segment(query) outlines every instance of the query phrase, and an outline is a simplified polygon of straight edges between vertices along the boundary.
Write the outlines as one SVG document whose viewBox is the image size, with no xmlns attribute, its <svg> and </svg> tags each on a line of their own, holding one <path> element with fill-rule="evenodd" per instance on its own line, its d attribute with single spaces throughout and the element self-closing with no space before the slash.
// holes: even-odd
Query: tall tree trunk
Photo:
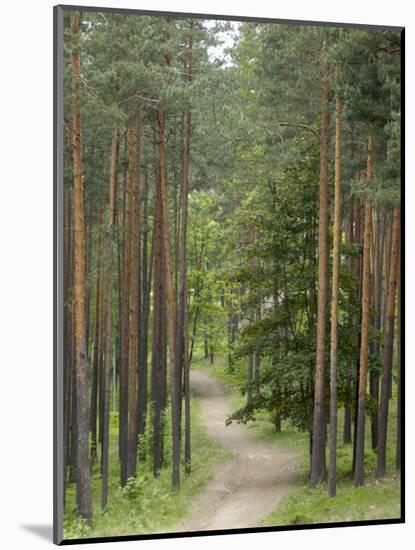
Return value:
<svg viewBox="0 0 415 550">
<path fill-rule="evenodd" d="M 103 418 L 103 395 L 104 391 L 103 384 L 103 368 L 104 358 L 103 351 L 105 339 L 105 323 L 103 318 L 104 304 L 104 287 L 105 283 L 103 279 L 104 279 L 104 266 L 101 269 L 101 305 L 100 310 L 101 310 L 100 333 L 99 339 L 100 345 L 100 349 L 99 356 L 100 360 L 99 364 L 98 383 L 98 440 L 99 444 L 102 444 Z M 102 474 L 102 454 L 101 456 L 100 465 Z"/>
<path fill-rule="evenodd" d="M 163 256 L 163 250 L 161 236 L 162 229 L 160 184 L 157 180 L 161 177 L 158 168 L 155 174 L 155 188 L 156 193 L 154 209 L 152 245 L 153 253 L 153 276 L 154 280 L 153 289 L 153 313 L 152 336 L 152 359 L 151 382 L 151 392 L 153 428 L 152 453 L 153 455 L 153 473 L 154 477 L 159 477 L 162 459 L 161 452 L 162 446 L 161 441 L 162 435 L 161 431 L 162 413 L 163 408 L 162 399 L 162 349 L 163 345 L 162 332 L 162 325 L 165 312 L 162 306 L 162 297 L 164 293 Z"/>
<path fill-rule="evenodd" d="M 76 495 L 78 514 L 88 522 L 92 522 L 92 494 L 88 452 L 89 418 L 88 387 L 87 375 L 88 371 L 86 343 L 85 302 L 85 238 L 84 215 L 84 195 L 81 134 L 80 95 L 80 63 L 79 46 L 81 13 L 75 10 L 71 16 L 72 50 L 72 81 L 73 85 L 72 104 L 72 122 L 73 136 L 72 141 L 74 180 L 74 238 L 75 242 L 74 255 L 74 265 L 75 339 L 76 404 L 77 408 L 77 442 Z"/>
<path fill-rule="evenodd" d="M 341 180 L 342 176 L 341 171 L 342 156 L 341 156 L 342 124 L 341 118 L 342 106 L 339 98 L 337 96 L 336 101 L 336 125 L 335 148 L 335 192 L 334 215 L 333 257 L 332 291 L 331 314 L 331 339 L 330 362 L 331 367 L 330 390 L 330 439 L 329 443 L 330 453 L 328 483 L 328 493 L 332 498 L 336 493 L 336 466 L 337 444 L 337 335 L 338 325 L 339 291 L 340 251 L 341 237 Z"/>
<path fill-rule="evenodd" d="M 393 336 L 395 317 L 395 305 L 398 274 L 400 243 L 400 209 L 396 206 L 393 210 L 391 257 L 389 281 L 387 298 L 386 319 L 386 326 L 383 370 L 381 384 L 381 391 L 379 409 L 379 432 L 378 439 L 377 460 L 376 477 L 380 478 L 384 476 L 386 472 L 386 458 L 387 430 L 389 401 L 392 373 L 393 351 Z"/>
<path fill-rule="evenodd" d="M 104 355 L 103 382 L 103 416 L 102 449 L 101 453 L 102 459 L 102 480 L 101 507 L 103 511 L 107 508 L 108 495 L 109 455 L 109 436 L 110 414 L 110 377 L 111 361 L 112 339 L 112 312 L 113 278 L 113 244 L 115 212 L 115 196 L 117 172 L 118 152 L 118 135 L 116 123 L 114 121 L 112 133 L 111 160 L 109 186 L 108 231 L 106 275 L 106 303 L 105 326 Z"/>
<path fill-rule="evenodd" d="M 169 242 L 167 196 L 167 168 L 165 146 L 165 111 L 159 102 L 157 109 L 159 132 L 160 186 L 162 222 L 162 232 L 163 254 L 165 265 L 165 287 L 168 307 L 167 324 L 167 332 L 169 345 L 170 361 L 171 399 L 172 427 L 172 483 L 173 489 L 178 489 L 180 485 L 180 419 L 181 389 L 181 367 L 177 355 L 177 349 L 175 337 L 177 333 L 175 310 L 175 303 L 173 289 L 173 281 Z"/>
<path fill-rule="evenodd" d="M 163 291 L 160 297 L 160 309 L 161 313 L 160 322 L 160 394 L 161 420 L 161 437 L 160 442 L 161 462 L 161 466 L 163 466 L 165 462 L 165 446 L 166 424 L 166 414 L 168 394 L 167 392 L 168 388 L 168 377 L 167 358 L 168 354 L 167 350 L 168 340 L 167 305 L 166 288 L 166 283 L 163 276 Z M 162 262 L 162 274 L 165 275 L 165 258 L 163 253 Z M 161 245 L 163 249 L 162 236 L 162 232 L 161 235 Z"/>
<path fill-rule="evenodd" d="M 90 326 L 90 314 L 91 294 L 92 294 L 90 286 L 87 282 L 89 279 L 91 271 L 92 245 L 93 210 L 94 204 L 93 200 L 89 200 L 89 205 L 88 214 L 85 225 L 86 238 L 85 261 L 86 291 L 86 311 L 85 315 L 86 319 L 86 341 L 88 360 L 90 363 L 90 336 L 89 332 Z M 93 142 L 91 149 L 92 149 L 91 154 L 92 159 L 88 160 L 92 164 L 91 171 L 91 181 L 93 181 L 94 167 L 94 162 L 93 160 L 95 147 Z"/>
<path fill-rule="evenodd" d="M 355 473 L 356 457 L 357 429 L 358 414 L 359 392 L 360 360 L 360 355 L 359 353 L 361 341 L 361 309 L 355 316 L 355 325 L 359 328 L 356 343 L 356 373 L 354 393 L 354 411 L 353 426 L 354 430 L 353 445 L 352 468 L 352 472 Z M 355 243 L 362 245 L 362 235 L 364 231 L 362 220 L 361 205 L 360 200 L 356 198 L 355 201 Z M 362 287 L 362 258 L 360 253 L 354 260 L 354 267 L 355 273 L 358 283 L 356 294 L 357 303 L 361 303 Z"/>
<path fill-rule="evenodd" d="M 376 234 L 374 260 L 374 307 L 375 311 L 374 328 L 377 333 L 381 331 L 382 303 L 382 275 L 383 255 L 384 219 L 378 207 L 376 214 Z M 376 451 L 378 440 L 378 412 L 379 390 L 379 377 L 377 373 L 371 373 L 370 378 L 371 397 L 376 406 L 372 414 L 371 421 L 371 429 L 372 449 Z M 374 353 L 380 358 L 381 356 L 381 350 L 380 343 L 376 340 L 373 346 Z"/>
<path fill-rule="evenodd" d="M 118 186 L 118 201 L 121 207 L 117 208 L 117 200 L 115 204 L 115 213 L 117 226 L 117 230 L 120 235 L 117 248 L 117 286 L 118 288 L 117 297 L 119 317 L 118 324 L 118 330 L 115 336 L 117 342 L 116 347 L 117 358 L 116 359 L 116 383 L 118 378 L 119 413 L 121 408 L 121 384 L 124 374 L 121 374 L 122 366 L 122 347 L 125 342 L 122 336 L 122 330 L 124 327 L 123 304 L 124 265 L 125 233 L 126 207 L 127 186 L 128 174 L 128 163 L 124 163 L 124 169 L 122 172 L 122 184 Z M 121 419 L 119 415 L 118 459 L 121 463 Z M 128 158 L 128 130 L 123 137 L 123 145 L 124 155 Z"/>
<path fill-rule="evenodd" d="M 183 374 L 183 383 L 185 406 L 185 441 L 184 450 L 185 472 L 190 474 L 191 466 L 191 445 L 190 432 L 191 428 L 190 405 L 190 369 L 188 343 L 189 336 L 188 331 L 189 318 L 188 303 L 187 241 L 188 205 L 190 158 L 191 107 L 189 103 L 186 107 L 183 113 L 182 126 L 182 206 L 180 258 L 180 285 L 178 319 L 178 356 Z M 192 36 L 189 36 L 187 46 L 187 60 L 185 64 L 186 79 L 190 83 L 192 76 Z M 189 25 L 193 28 L 193 19 Z"/>
<path fill-rule="evenodd" d="M 128 129 L 128 151 L 127 196 L 127 201 L 126 212 L 124 218 L 124 226 L 126 226 L 126 233 L 124 241 L 122 295 L 121 326 L 121 354 L 120 377 L 120 410 L 119 417 L 120 459 L 121 465 L 120 474 L 121 486 L 124 486 L 128 477 L 128 434 L 129 368 L 130 303 L 131 267 L 131 244 L 132 227 L 133 189 L 135 173 L 135 149 L 136 145 L 134 125 L 131 120 Z"/>
<path fill-rule="evenodd" d="M 141 334 L 140 357 L 140 367 L 138 371 L 137 419 L 137 435 L 139 446 L 139 460 L 145 460 L 145 445 L 140 443 L 145 432 L 146 428 L 147 394 L 147 379 L 148 375 L 147 370 L 148 338 L 149 306 L 150 290 L 151 286 L 150 275 L 148 271 L 149 264 L 148 257 L 148 174 L 146 169 L 144 175 L 143 198 L 142 250 L 141 274 L 142 278 L 141 292 L 142 300 Z M 152 266 L 150 257 L 150 268 Z"/>
<path fill-rule="evenodd" d="M 98 387 L 100 375 L 101 355 L 101 321 L 102 290 L 103 252 L 103 239 L 102 235 L 103 223 L 103 206 L 101 203 L 100 207 L 98 227 L 99 232 L 98 236 L 97 257 L 95 311 L 94 341 L 93 356 L 93 363 L 91 389 L 90 408 L 90 421 L 91 443 L 90 460 L 92 466 L 97 458 L 97 427 L 98 405 Z"/>
<path fill-rule="evenodd" d="M 398 283 L 398 301 L 397 320 L 398 324 L 397 343 L 397 409 L 397 438 L 396 461 L 396 469 L 399 470 L 401 469 L 401 409 L 402 405 L 401 400 L 401 291 L 400 270 L 399 268 Z"/>
<path fill-rule="evenodd" d="M 78 437 L 77 402 L 76 379 L 76 365 L 74 359 L 73 362 L 71 372 L 71 412 L 70 429 L 71 433 L 70 438 L 70 458 L 69 483 L 75 483 L 77 478 L 77 441 Z M 71 318 L 72 326 L 72 339 L 73 359 L 75 356 L 75 313 L 73 310 Z"/>
<path fill-rule="evenodd" d="M 358 409 L 356 440 L 355 484 L 357 486 L 363 486 L 364 470 L 365 417 L 366 415 L 366 396 L 368 365 L 369 341 L 370 319 L 371 293 L 371 282 L 370 261 L 372 234 L 372 207 L 371 202 L 367 197 L 365 207 L 365 221 L 364 240 L 363 263 L 362 296 L 362 315 L 361 336 L 360 359 L 359 384 Z M 373 177 L 373 138 L 369 136 L 368 143 L 367 180 L 370 185 Z"/>
<path fill-rule="evenodd" d="M 384 291 L 383 296 L 384 302 L 383 306 L 382 327 L 383 334 L 386 334 L 387 312 L 388 290 L 390 278 L 391 257 L 392 249 L 392 243 L 391 226 L 390 213 L 387 209 L 385 213 L 386 223 L 386 230 L 384 246 Z"/>
<path fill-rule="evenodd" d="M 330 114 L 328 108 L 330 92 L 329 67 L 327 60 L 326 44 L 323 42 L 321 109 L 320 167 L 319 216 L 318 261 L 318 301 L 317 324 L 317 343 L 315 377 L 313 426 L 313 441 L 310 478 L 310 483 L 313 488 L 324 480 L 325 473 L 325 440 L 324 436 L 325 426 L 325 347 L 327 292 L 327 259 L 328 213 L 328 159 Z"/>
<path fill-rule="evenodd" d="M 73 247 L 72 238 L 72 223 L 71 192 L 65 185 L 64 190 L 64 239 L 65 247 L 63 260 L 64 264 L 64 360 L 63 386 L 64 404 L 64 418 L 63 422 L 64 428 L 64 464 L 63 468 L 64 476 L 64 509 L 65 505 L 67 475 L 67 471 L 70 464 L 71 424 L 70 420 L 71 408 L 71 388 L 73 356 L 72 341 L 72 285 L 73 287 L 72 276 L 73 269 L 72 260 L 72 251 Z"/>
<path fill-rule="evenodd" d="M 351 398 L 352 388 L 352 378 L 350 374 L 346 377 L 347 401 L 344 410 L 344 417 L 343 440 L 343 444 L 350 444 L 352 441 L 352 402 Z M 347 238 L 348 244 L 354 243 L 354 201 L 352 196 L 350 199 L 350 209 L 349 222 L 347 232 Z M 353 269 L 353 257 L 347 257 L 347 267 L 352 273 Z M 350 328 L 353 326 L 353 313 L 348 313 L 348 324 Z"/>
<path fill-rule="evenodd" d="M 140 164 L 141 142 L 141 128 L 138 128 L 136 138 L 136 145 L 134 155 L 134 159 L 132 199 L 131 268 L 130 311 L 130 323 L 129 327 L 130 331 L 129 370 L 129 388 L 128 441 L 128 458 L 127 477 L 135 477 L 136 472 L 137 452 L 137 367 L 141 370 L 139 343 L 141 340 L 141 232 L 140 228 L 141 218 L 140 213 L 141 191 L 140 172 L 139 168 Z"/>
</svg>

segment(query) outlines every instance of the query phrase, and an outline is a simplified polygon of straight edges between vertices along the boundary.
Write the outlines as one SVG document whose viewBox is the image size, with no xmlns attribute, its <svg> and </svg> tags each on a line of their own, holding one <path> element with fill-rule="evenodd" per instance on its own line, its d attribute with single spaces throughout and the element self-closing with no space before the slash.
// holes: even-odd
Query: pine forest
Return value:
<svg viewBox="0 0 415 550">
<path fill-rule="evenodd" d="M 401 414 L 401 31 L 387 28 L 361 28 L 121 13 L 87 10 L 81 13 L 70 7 L 64 10 L 63 247 L 64 290 L 63 365 L 64 399 L 64 539 L 69 539 L 400 518 Z"/>
</svg>

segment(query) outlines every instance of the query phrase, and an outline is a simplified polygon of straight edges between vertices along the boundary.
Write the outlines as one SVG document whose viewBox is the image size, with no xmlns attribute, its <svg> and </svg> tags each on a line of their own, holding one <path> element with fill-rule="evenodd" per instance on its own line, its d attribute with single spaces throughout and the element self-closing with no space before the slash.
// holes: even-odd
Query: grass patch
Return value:
<svg viewBox="0 0 415 550">
<path fill-rule="evenodd" d="M 301 487 L 296 489 L 284 498 L 280 506 L 262 522 L 264 526 L 274 526 L 354 521 L 399 518 L 400 514 L 400 506 L 399 499 L 400 483 L 398 478 L 390 477 L 380 481 L 372 479 L 368 480 L 363 488 L 355 488 L 351 482 L 339 482 L 337 489 L 337 494 L 334 499 L 327 496 L 327 488 L 325 484 L 317 488 Z"/>
<path fill-rule="evenodd" d="M 66 492 L 66 509 L 64 519 L 64 539 L 128 535 L 163 532 L 172 529 L 186 514 L 192 500 L 211 477 L 215 466 L 228 458 L 230 454 L 209 439 L 202 424 L 199 400 L 193 399 L 191 404 L 192 432 L 192 473 L 186 476 L 182 467 L 181 488 L 176 494 L 171 488 L 171 471 L 169 458 L 166 454 L 166 465 L 161 469 L 160 479 L 154 479 L 151 472 L 151 462 L 138 463 L 136 480 L 128 484 L 127 489 L 121 489 L 119 482 L 118 443 L 118 413 L 111 414 L 110 441 L 110 460 L 108 508 L 104 513 L 100 510 L 101 480 L 98 466 L 94 466 L 92 474 L 94 518 L 92 526 L 88 526 L 76 517 L 75 492 L 74 483 L 68 486 Z M 170 450 L 168 431 L 167 427 L 165 447 Z"/>
</svg>

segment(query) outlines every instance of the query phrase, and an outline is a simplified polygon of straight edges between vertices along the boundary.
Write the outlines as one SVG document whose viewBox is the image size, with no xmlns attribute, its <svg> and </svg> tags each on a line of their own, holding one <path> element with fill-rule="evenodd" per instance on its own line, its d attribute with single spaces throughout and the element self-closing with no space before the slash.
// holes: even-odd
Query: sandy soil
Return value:
<svg viewBox="0 0 415 550">
<path fill-rule="evenodd" d="M 202 415 L 209 437 L 231 452 L 234 457 L 217 467 L 211 479 L 190 508 L 188 516 L 173 531 L 184 531 L 230 529 L 259 526 L 262 519 L 271 512 L 299 477 L 298 462 L 299 456 L 291 450 L 262 442 L 250 434 L 244 425 L 233 423 L 227 427 L 225 421 L 231 410 L 221 385 L 204 373 L 191 371 L 191 386 L 193 394 L 201 398 Z"/>
</svg>

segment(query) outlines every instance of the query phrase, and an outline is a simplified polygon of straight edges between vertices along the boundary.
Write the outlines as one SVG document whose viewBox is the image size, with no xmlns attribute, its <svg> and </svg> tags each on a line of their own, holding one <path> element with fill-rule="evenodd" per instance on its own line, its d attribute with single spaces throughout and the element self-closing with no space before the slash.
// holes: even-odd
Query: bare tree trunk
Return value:
<svg viewBox="0 0 415 550">
<path fill-rule="evenodd" d="M 167 328 L 170 355 L 171 397 L 172 421 L 172 487 L 177 490 L 180 486 L 180 416 L 181 392 L 181 370 L 177 355 L 177 349 L 175 337 L 177 333 L 175 310 L 175 303 L 173 291 L 173 282 L 170 253 L 168 231 L 167 188 L 167 169 L 165 147 L 165 113 L 163 108 L 159 102 L 157 109 L 159 128 L 160 186 L 162 212 L 162 231 L 163 253 L 165 264 L 165 279 L 167 303 L 168 307 Z"/>
<path fill-rule="evenodd" d="M 63 260 L 64 260 L 64 359 L 65 357 L 64 366 L 63 393 L 64 397 L 64 464 L 63 468 L 64 476 L 64 509 L 66 500 L 66 485 L 68 478 L 68 467 L 71 463 L 71 423 L 70 419 L 71 413 L 71 391 L 73 355 L 72 336 L 73 331 L 72 320 L 72 289 L 73 285 L 72 276 L 73 271 L 72 252 L 73 247 L 72 236 L 72 220 L 71 191 L 64 186 L 64 238 L 65 248 Z"/>
<path fill-rule="evenodd" d="M 69 483 L 75 483 L 77 478 L 77 437 L 78 428 L 77 413 L 77 402 L 76 379 L 76 367 L 74 359 L 73 362 L 71 372 L 71 409 L 70 432 L 71 430 L 70 439 L 70 458 Z M 72 341 L 73 357 L 75 356 L 75 312 L 72 312 L 72 332 L 71 336 Z"/>
<path fill-rule="evenodd" d="M 347 401 L 344 410 L 344 417 L 343 440 L 343 444 L 350 444 L 352 441 L 352 404 L 351 399 L 352 385 L 352 378 L 350 374 L 346 377 L 347 397 Z M 347 239 L 349 245 L 354 242 L 354 205 L 353 196 L 350 199 L 350 210 L 348 227 L 347 232 Z M 349 257 L 347 259 L 347 267 L 352 273 L 353 269 L 353 258 Z M 348 323 L 349 327 L 353 327 L 353 313 L 348 313 Z"/>
<path fill-rule="evenodd" d="M 141 269 L 141 235 L 140 226 L 141 220 L 140 211 L 141 193 L 140 170 L 137 169 L 140 163 L 141 141 L 141 128 L 138 128 L 137 132 L 134 156 L 132 196 L 132 217 L 131 221 L 132 227 L 131 238 L 132 242 L 131 247 L 131 274 L 130 297 L 130 323 L 129 327 L 130 331 L 129 350 L 129 382 L 128 386 L 129 398 L 128 431 L 128 454 L 127 477 L 135 477 L 136 473 L 137 453 L 137 367 L 141 368 L 139 344 L 141 340 L 141 279 L 140 275 Z"/>
<path fill-rule="evenodd" d="M 335 192 L 334 215 L 333 256 L 332 291 L 331 316 L 331 341 L 330 362 L 331 366 L 330 391 L 330 441 L 329 443 L 330 453 L 328 483 L 328 494 L 332 497 L 336 495 L 336 471 L 337 439 L 337 342 L 339 295 L 340 246 L 341 242 L 341 204 L 342 196 L 341 191 L 342 165 L 341 147 L 342 133 L 342 123 L 341 119 L 342 107 L 339 97 L 336 97 L 336 126 L 335 149 Z"/>
<path fill-rule="evenodd" d="M 162 400 L 162 349 L 163 345 L 162 334 L 162 330 L 163 316 L 165 316 L 165 311 L 162 305 L 162 297 L 164 293 L 163 256 L 163 250 L 161 236 L 162 229 L 160 184 L 157 180 L 160 178 L 159 170 L 156 170 L 155 177 L 155 185 L 156 191 L 153 221 L 153 235 L 152 239 L 153 255 L 153 275 L 154 279 L 153 290 L 153 314 L 152 337 L 152 360 L 151 383 L 151 398 L 153 411 L 153 439 L 152 443 L 153 465 L 153 473 L 154 477 L 159 477 L 162 459 L 161 452 L 162 447 L 161 442 L 162 436 L 161 429 L 161 424 L 162 420 L 161 416 L 163 407 Z"/>
<path fill-rule="evenodd" d="M 319 228 L 318 251 L 319 258 L 318 271 L 318 305 L 317 328 L 317 345 L 315 375 L 314 408 L 313 421 L 313 441 L 310 479 L 310 483 L 313 488 L 324 480 L 325 473 L 325 440 L 324 436 L 325 424 L 325 345 L 326 323 L 327 287 L 327 247 L 328 225 L 328 159 L 330 114 L 328 108 L 330 92 L 329 67 L 327 60 L 326 44 L 323 42 L 321 108 L 320 168 L 319 219 Z"/>
<path fill-rule="evenodd" d="M 88 214 L 85 224 L 85 233 L 87 237 L 85 247 L 85 265 L 86 287 L 86 311 L 85 315 L 86 321 L 86 342 L 88 361 L 90 363 L 90 320 L 91 289 L 89 284 L 87 283 L 89 279 L 91 271 L 92 245 L 92 238 L 93 230 L 92 232 L 93 220 L 93 207 L 94 205 L 92 200 L 90 200 Z M 93 181 L 94 165 L 93 157 L 95 148 L 93 142 L 91 149 L 91 159 L 88 160 L 92 164 L 91 175 L 91 181 Z M 84 201 L 86 202 L 86 196 Z M 86 208 L 86 204 L 83 207 Z"/>
<path fill-rule="evenodd" d="M 371 281 L 370 262 L 372 231 L 372 206 L 370 200 L 366 198 L 365 211 L 365 223 L 364 240 L 363 263 L 362 296 L 362 317 L 361 336 L 360 359 L 359 384 L 358 413 L 357 423 L 356 442 L 355 485 L 358 486 L 363 486 L 364 470 L 365 418 L 368 363 L 370 321 L 371 291 Z M 373 138 L 369 136 L 368 143 L 367 178 L 368 183 L 372 182 L 373 174 Z"/>
<path fill-rule="evenodd" d="M 139 447 L 139 460 L 145 460 L 145 445 L 140 443 L 145 432 L 146 428 L 147 396 L 148 374 L 147 370 L 148 338 L 149 304 L 151 283 L 148 269 L 152 264 L 152 260 L 148 261 L 148 174 L 146 169 L 144 175 L 143 198 L 143 213 L 142 236 L 142 261 L 141 265 L 142 281 L 141 289 L 142 303 L 141 334 L 140 359 L 140 366 L 138 372 L 137 420 L 137 435 Z"/>
<path fill-rule="evenodd" d="M 382 277 L 384 226 L 384 219 L 378 207 L 376 214 L 376 235 L 374 259 L 374 305 L 375 311 L 374 328 L 379 333 L 381 329 L 382 305 Z M 371 429 L 372 449 L 376 451 L 378 440 L 378 412 L 379 390 L 379 377 L 377 373 L 371 373 L 370 378 L 370 382 L 371 396 L 376 405 L 371 417 Z M 372 349 L 380 359 L 381 353 L 380 344 L 376 340 Z"/>
<path fill-rule="evenodd" d="M 191 428 L 190 405 L 190 369 L 188 343 L 189 334 L 188 333 L 189 316 L 188 307 L 188 293 L 187 248 L 188 203 L 189 186 L 190 154 L 191 112 L 191 106 L 187 105 L 183 113 L 182 128 L 182 209 L 180 260 L 180 289 L 178 319 L 178 356 L 183 374 L 183 383 L 185 406 L 185 441 L 184 450 L 185 472 L 190 474 L 191 466 L 191 443 L 190 432 Z M 188 42 L 187 61 L 185 64 L 186 80 L 190 83 L 192 76 L 192 36 L 188 36 Z M 193 19 L 189 25 L 193 28 Z"/>
<path fill-rule="evenodd" d="M 117 228 L 119 235 L 117 250 L 117 283 L 118 329 L 115 335 L 116 344 L 116 361 L 115 384 L 118 388 L 118 408 L 120 413 L 121 407 L 121 383 L 125 374 L 121 374 L 123 353 L 122 348 L 124 341 L 122 334 L 122 329 L 124 328 L 123 305 L 124 262 L 125 236 L 126 204 L 128 172 L 128 164 L 124 162 L 124 168 L 122 171 L 122 181 L 121 185 L 117 186 L 117 193 L 118 200 L 115 204 L 115 212 Z M 121 420 L 119 415 L 118 459 L 121 463 Z M 127 136 L 128 132 L 125 132 L 122 138 L 124 155 L 128 156 Z M 120 209 L 116 206 L 119 201 Z"/>
<path fill-rule="evenodd" d="M 109 209 L 106 276 L 106 303 L 105 326 L 104 358 L 103 381 L 103 416 L 102 449 L 101 453 L 102 459 L 102 479 L 101 507 L 104 511 L 107 507 L 108 495 L 109 453 L 110 399 L 110 377 L 111 361 L 112 339 L 112 329 L 113 259 L 113 243 L 115 211 L 115 196 L 117 172 L 118 152 L 118 138 L 117 127 L 114 121 L 112 133 L 111 162 L 109 184 Z"/>
<path fill-rule="evenodd" d="M 101 322 L 102 288 L 103 254 L 103 240 L 102 236 L 103 220 L 103 204 L 100 205 L 99 222 L 98 224 L 99 230 L 97 252 L 97 264 L 95 308 L 94 344 L 92 377 L 90 407 L 90 422 L 91 442 L 90 461 L 92 467 L 97 457 L 97 427 L 98 405 L 98 387 L 100 375 L 101 355 Z"/>
<path fill-rule="evenodd" d="M 121 467 L 120 474 L 121 486 L 124 486 L 128 477 L 128 434 L 129 368 L 130 298 L 131 272 L 131 247 L 133 195 L 133 190 L 135 171 L 135 150 L 136 144 L 134 126 L 131 121 L 128 130 L 128 156 L 127 195 L 127 205 L 124 219 L 126 227 L 126 234 L 124 244 L 124 261 L 122 289 L 121 332 L 121 354 L 120 377 L 120 414 L 119 418 L 120 456 Z"/>
<path fill-rule="evenodd" d="M 401 400 L 401 290 L 400 269 L 399 267 L 398 284 L 398 303 L 397 320 L 398 324 L 397 343 L 397 386 L 398 384 L 397 393 L 397 438 L 396 461 L 396 469 L 399 470 L 401 469 L 401 409 L 402 405 Z"/>
<path fill-rule="evenodd" d="M 381 385 L 381 391 L 379 409 L 379 433 L 377 455 L 377 462 L 376 477 L 380 478 L 384 476 L 386 472 L 386 456 L 387 430 L 389 401 L 392 373 L 393 349 L 393 333 L 395 318 L 395 305 L 399 263 L 400 243 L 400 209 L 396 206 L 393 210 L 391 258 L 386 313 L 386 327 L 383 371 Z"/>
<path fill-rule="evenodd" d="M 357 352 L 355 388 L 354 399 L 354 411 L 353 426 L 354 430 L 353 445 L 352 470 L 353 474 L 355 472 L 356 456 L 357 428 L 358 413 L 359 393 L 360 357 L 358 352 L 360 348 L 361 338 L 361 309 L 355 316 L 355 324 L 359 328 L 356 347 Z M 362 220 L 361 205 L 360 200 L 356 198 L 355 201 L 355 243 L 363 245 L 362 238 L 364 231 Z M 358 282 L 358 286 L 356 294 L 357 302 L 361 303 L 362 287 L 362 258 L 360 253 L 354 260 L 354 271 Z"/>
<path fill-rule="evenodd" d="M 72 124 L 73 136 L 72 141 L 74 180 L 74 238 L 75 242 L 74 255 L 74 264 L 75 338 L 76 405 L 77 409 L 77 442 L 76 495 L 78 514 L 88 522 L 92 522 L 92 494 L 88 452 L 89 418 L 88 387 L 87 374 L 88 370 L 86 344 L 85 301 L 85 238 L 84 215 L 84 195 L 81 136 L 80 97 L 79 91 L 80 81 L 80 66 L 79 43 L 81 13 L 75 10 L 71 16 L 72 50 L 72 81 L 73 85 L 72 104 Z"/>
</svg>

